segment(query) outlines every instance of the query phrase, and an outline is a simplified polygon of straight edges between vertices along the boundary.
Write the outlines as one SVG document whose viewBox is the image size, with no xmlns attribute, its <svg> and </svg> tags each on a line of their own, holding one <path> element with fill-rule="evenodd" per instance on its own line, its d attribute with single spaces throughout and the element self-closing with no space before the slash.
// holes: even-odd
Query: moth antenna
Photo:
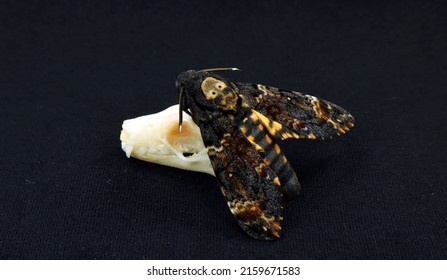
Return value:
<svg viewBox="0 0 447 280">
<path fill-rule="evenodd" d="M 199 70 L 198 72 L 206 72 L 223 71 L 242 71 L 238 68 L 232 67 L 228 67 L 226 68 L 215 68 Z"/>
<path fill-rule="evenodd" d="M 182 130 L 182 124 L 183 118 L 182 113 L 183 115 L 184 98 L 183 88 L 180 89 L 179 100 L 179 124 L 178 128 L 181 133 Z"/>
</svg>

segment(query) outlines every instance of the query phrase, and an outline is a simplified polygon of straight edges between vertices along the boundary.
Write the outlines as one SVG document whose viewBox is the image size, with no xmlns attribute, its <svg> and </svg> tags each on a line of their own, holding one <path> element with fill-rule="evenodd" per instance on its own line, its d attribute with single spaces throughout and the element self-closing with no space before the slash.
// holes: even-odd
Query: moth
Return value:
<svg viewBox="0 0 447 280">
<path fill-rule="evenodd" d="M 183 110 L 190 115 L 199 128 L 221 190 L 230 210 L 243 230 L 253 238 L 263 240 L 273 240 L 280 237 L 283 218 L 283 199 L 294 198 L 299 194 L 301 187 L 295 172 L 281 150 L 277 142 L 288 138 L 305 139 L 326 139 L 346 133 L 354 126 L 354 117 L 344 109 L 332 103 L 307 94 L 258 84 L 233 82 L 214 73 L 218 70 L 239 70 L 236 68 L 217 68 L 197 71 L 189 70 L 180 74 L 175 82 L 178 91 L 180 108 L 179 117 L 179 129 L 181 130 Z"/>
</svg>

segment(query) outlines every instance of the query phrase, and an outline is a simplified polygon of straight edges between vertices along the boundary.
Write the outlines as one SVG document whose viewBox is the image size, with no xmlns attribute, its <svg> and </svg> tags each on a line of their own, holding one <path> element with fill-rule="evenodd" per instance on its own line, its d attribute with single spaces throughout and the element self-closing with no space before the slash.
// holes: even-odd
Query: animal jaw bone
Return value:
<svg viewBox="0 0 447 280">
<path fill-rule="evenodd" d="M 193 121 L 189 115 L 183 113 L 183 118 L 182 131 L 180 132 L 178 128 L 178 119 L 179 105 L 174 105 L 156 114 L 147 115 L 123 121 L 120 138 L 121 142 L 121 146 L 128 158 L 132 157 L 149 162 L 165 165 L 182 169 L 206 173 L 214 176 L 214 172 L 200 133 L 200 129 Z"/>
</svg>

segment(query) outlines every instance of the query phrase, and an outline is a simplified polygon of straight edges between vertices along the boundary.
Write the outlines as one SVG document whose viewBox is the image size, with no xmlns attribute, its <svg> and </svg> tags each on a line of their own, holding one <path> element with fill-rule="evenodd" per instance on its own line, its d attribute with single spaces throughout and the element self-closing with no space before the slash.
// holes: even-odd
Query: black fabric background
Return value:
<svg viewBox="0 0 447 280">
<path fill-rule="evenodd" d="M 189 2 L 153 1 L 2 1 L 0 12 L 0 83 L 2 127 L 0 141 L 0 259 L 381 259 L 445 259 L 447 255 L 446 125 L 447 37 L 446 5 L 433 1 L 372 2 L 359 4 L 354 1 L 310 2 L 219 1 Z M 286 141 L 282 146 L 300 178 L 304 189 L 298 200 L 286 202 L 283 237 L 275 242 L 254 241 L 240 229 L 229 212 L 214 178 L 208 175 L 183 171 L 126 158 L 120 147 L 119 134 L 123 120 L 159 111 L 179 101 L 173 82 L 183 70 L 229 66 L 242 68 L 243 72 L 227 74 L 234 80 L 255 82 L 310 93 L 340 105 L 356 116 L 357 126 L 344 137 L 330 141 Z"/>
</svg>

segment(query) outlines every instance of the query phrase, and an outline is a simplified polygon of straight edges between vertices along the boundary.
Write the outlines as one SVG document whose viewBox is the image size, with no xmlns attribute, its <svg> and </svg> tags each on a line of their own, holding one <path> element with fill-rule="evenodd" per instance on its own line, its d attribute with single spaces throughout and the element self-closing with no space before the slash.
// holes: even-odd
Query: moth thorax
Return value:
<svg viewBox="0 0 447 280">
<path fill-rule="evenodd" d="M 204 95 L 206 99 L 214 103 L 217 108 L 224 110 L 231 110 L 235 109 L 237 102 L 238 96 L 225 82 L 212 77 L 207 77 L 202 83 L 201 88 Z"/>
</svg>

